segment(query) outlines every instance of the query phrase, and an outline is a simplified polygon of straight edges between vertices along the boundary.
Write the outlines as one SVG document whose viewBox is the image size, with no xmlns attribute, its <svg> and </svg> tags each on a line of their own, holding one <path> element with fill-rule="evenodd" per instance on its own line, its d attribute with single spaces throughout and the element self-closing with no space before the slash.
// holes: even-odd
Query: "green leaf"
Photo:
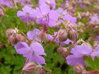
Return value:
<svg viewBox="0 0 99 74">
<path fill-rule="evenodd" d="M 70 66 L 67 74 L 75 74 L 74 69 L 72 66 Z"/>
<path fill-rule="evenodd" d="M 93 70 L 97 70 L 97 66 L 95 62 L 91 57 L 87 56 L 84 58 L 85 60 L 86 65 L 92 69 Z"/>
</svg>

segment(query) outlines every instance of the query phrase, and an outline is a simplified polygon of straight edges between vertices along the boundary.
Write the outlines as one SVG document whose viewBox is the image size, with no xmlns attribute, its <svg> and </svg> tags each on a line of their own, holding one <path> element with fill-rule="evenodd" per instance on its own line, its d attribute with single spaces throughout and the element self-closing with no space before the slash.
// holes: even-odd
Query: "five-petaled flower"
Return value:
<svg viewBox="0 0 99 74">
<path fill-rule="evenodd" d="M 33 43 L 29 46 L 26 42 L 18 42 L 15 46 L 15 48 L 18 54 L 21 54 L 25 57 L 31 62 L 36 62 L 38 64 L 46 64 L 45 61 L 45 60 L 42 56 L 42 55 L 46 55 L 46 52 L 45 54 L 44 49 L 41 44 L 36 42 L 37 43 Z"/>
</svg>

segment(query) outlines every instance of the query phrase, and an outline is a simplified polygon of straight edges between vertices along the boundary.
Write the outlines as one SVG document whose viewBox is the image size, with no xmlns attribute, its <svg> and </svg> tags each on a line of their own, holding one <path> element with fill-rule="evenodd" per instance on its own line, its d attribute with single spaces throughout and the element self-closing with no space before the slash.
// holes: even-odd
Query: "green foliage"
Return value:
<svg viewBox="0 0 99 74">
<path fill-rule="evenodd" d="M 88 68 L 86 69 L 91 70 L 99 70 L 99 62 L 98 64 L 99 60 L 99 57 L 95 57 L 93 60 L 91 57 L 87 56 L 83 59 L 85 59 L 85 63 L 87 64 Z"/>
<path fill-rule="evenodd" d="M 45 57 L 47 65 L 45 65 L 45 68 L 50 69 L 52 70 L 52 74 L 66 74 L 66 70 L 65 70 L 67 67 L 66 63 L 65 65 L 65 60 L 59 55 L 60 54 L 56 52 L 57 50 L 56 49 L 57 45 L 54 43 L 50 43 L 45 46 L 45 51 L 47 54 L 47 56 Z M 64 66 L 63 67 L 63 65 L 64 65 Z"/>
</svg>

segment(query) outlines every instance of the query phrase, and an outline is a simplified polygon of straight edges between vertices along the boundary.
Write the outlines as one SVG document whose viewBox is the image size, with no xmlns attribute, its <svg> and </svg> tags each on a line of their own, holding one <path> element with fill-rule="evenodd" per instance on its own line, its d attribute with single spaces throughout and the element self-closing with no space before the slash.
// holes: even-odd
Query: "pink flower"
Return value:
<svg viewBox="0 0 99 74">
<path fill-rule="evenodd" d="M 15 46 L 15 48 L 18 54 L 21 54 L 25 57 L 31 62 L 36 62 L 38 64 L 46 64 L 45 61 L 45 60 L 42 56 L 42 55 L 46 55 L 46 52 L 45 54 L 44 49 L 41 44 L 36 42 L 37 43 L 33 43 L 29 46 L 27 43 L 23 42 L 18 42 Z"/>
</svg>

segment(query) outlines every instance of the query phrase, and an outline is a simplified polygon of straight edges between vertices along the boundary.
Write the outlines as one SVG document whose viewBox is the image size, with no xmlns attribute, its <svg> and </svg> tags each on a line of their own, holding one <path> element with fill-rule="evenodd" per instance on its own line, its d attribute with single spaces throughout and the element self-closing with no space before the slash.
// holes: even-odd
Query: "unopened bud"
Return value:
<svg viewBox="0 0 99 74">
<path fill-rule="evenodd" d="M 76 40 L 78 36 L 77 32 L 74 30 L 70 30 L 69 33 L 68 37 L 69 35 L 69 39 L 74 40 Z"/>
<path fill-rule="evenodd" d="M 69 54 L 69 53 L 68 49 L 63 47 L 59 47 L 57 50 L 57 52 L 59 52 L 60 53 L 62 57 L 66 58 Z"/>
<path fill-rule="evenodd" d="M 47 40 L 47 36 L 46 32 L 41 31 L 38 35 L 41 39 L 42 41 L 46 41 Z"/>
<path fill-rule="evenodd" d="M 90 43 L 86 42 L 83 42 L 82 45 L 86 45 L 91 47 Z"/>
<path fill-rule="evenodd" d="M 61 22 L 57 22 L 57 24 L 54 28 L 57 30 L 61 29 L 63 27 L 61 26 L 60 25 Z"/>
<path fill-rule="evenodd" d="M 82 64 L 78 64 L 74 66 L 74 69 L 77 74 L 82 74 L 83 71 L 85 71 L 85 69 L 83 65 Z"/>
<path fill-rule="evenodd" d="M 43 67 L 43 66 L 35 64 L 36 63 L 30 62 L 26 64 L 22 70 L 25 74 L 35 74 L 33 73 L 38 74 L 46 74 L 46 71 Z"/>
<path fill-rule="evenodd" d="M 18 32 L 18 30 L 16 29 L 9 29 L 6 31 L 6 35 L 9 36 L 13 34 L 19 33 Z"/>
<path fill-rule="evenodd" d="M 59 47 L 57 50 L 57 52 L 62 53 L 63 51 L 63 47 Z"/>
<path fill-rule="evenodd" d="M 9 42 L 13 45 L 17 43 L 17 41 L 13 35 L 11 35 L 8 39 Z"/>
<path fill-rule="evenodd" d="M 83 71 L 82 74 L 99 74 L 99 71 Z"/>
<path fill-rule="evenodd" d="M 9 43 L 10 41 L 12 45 L 16 44 L 17 42 L 25 40 L 24 39 L 24 37 L 20 34 L 15 34 L 8 37 Z"/>
<path fill-rule="evenodd" d="M 51 4 L 50 1 L 46 1 L 46 4 L 50 5 Z"/>
<path fill-rule="evenodd" d="M 46 74 L 46 70 L 40 65 L 39 64 L 36 68 L 36 74 Z"/>
<path fill-rule="evenodd" d="M 94 46 L 95 46 L 99 45 L 99 41 L 94 41 Z"/>
<path fill-rule="evenodd" d="M 58 37 L 59 35 L 59 40 L 62 41 L 66 41 L 67 39 L 67 31 L 62 29 L 60 31 L 59 29 L 58 35 L 59 33 Z"/>
<path fill-rule="evenodd" d="M 22 71 L 25 72 L 32 72 L 34 68 L 35 69 L 36 68 L 36 64 L 32 62 L 27 63 L 23 68 Z"/>
<path fill-rule="evenodd" d="M 23 41 L 24 39 L 24 37 L 20 34 L 16 34 L 16 39 L 19 41 Z"/>
</svg>

